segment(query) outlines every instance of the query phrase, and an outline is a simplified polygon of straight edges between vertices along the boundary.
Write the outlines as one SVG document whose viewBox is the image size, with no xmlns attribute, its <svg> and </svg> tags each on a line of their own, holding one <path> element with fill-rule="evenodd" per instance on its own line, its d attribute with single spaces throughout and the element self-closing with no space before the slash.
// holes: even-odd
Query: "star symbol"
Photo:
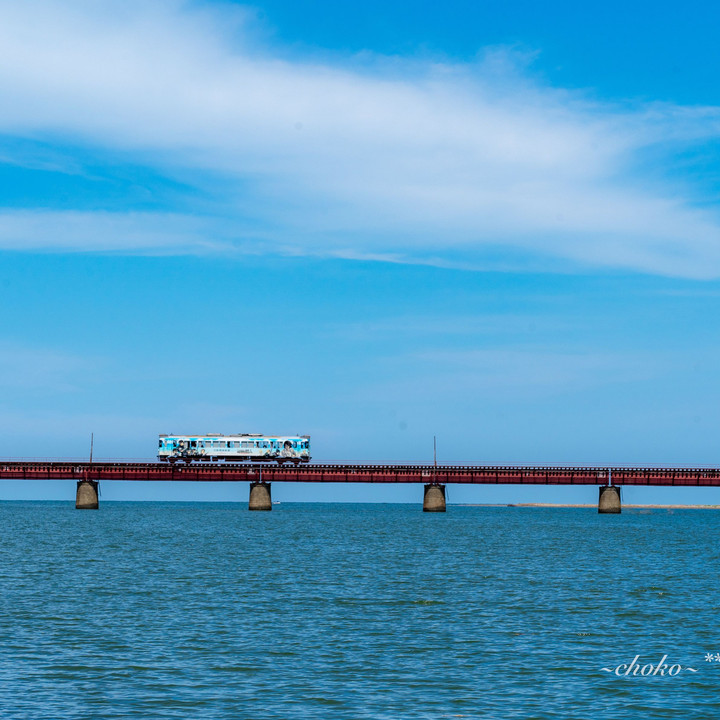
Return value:
<svg viewBox="0 0 720 720">
<path fill-rule="evenodd" d="M 705 656 L 705 661 L 710 662 L 714 661 L 714 657 L 712 653 L 706 653 Z"/>
<path fill-rule="evenodd" d="M 720 662 L 720 653 L 716 653 L 714 656 L 715 663 L 716 662 Z"/>
</svg>

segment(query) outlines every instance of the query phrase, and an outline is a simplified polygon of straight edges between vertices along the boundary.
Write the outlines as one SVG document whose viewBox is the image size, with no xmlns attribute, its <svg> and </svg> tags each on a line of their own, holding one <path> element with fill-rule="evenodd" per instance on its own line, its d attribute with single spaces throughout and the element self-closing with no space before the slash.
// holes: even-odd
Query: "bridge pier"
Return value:
<svg viewBox="0 0 720 720">
<path fill-rule="evenodd" d="M 613 485 L 599 486 L 598 514 L 621 514 L 621 498 L 620 487 Z"/>
<path fill-rule="evenodd" d="M 249 502 L 248 509 L 252 511 L 272 511 L 271 490 L 271 483 L 259 481 L 250 483 Z"/>
<path fill-rule="evenodd" d="M 77 480 L 76 500 L 75 509 L 99 509 L 99 495 L 98 491 L 99 485 L 98 481 L 89 479 Z"/>
<path fill-rule="evenodd" d="M 446 512 L 446 508 L 445 485 L 438 483 L 432 483 L 424 485 L 424 491 L 423 512 Z"/>
</svg>

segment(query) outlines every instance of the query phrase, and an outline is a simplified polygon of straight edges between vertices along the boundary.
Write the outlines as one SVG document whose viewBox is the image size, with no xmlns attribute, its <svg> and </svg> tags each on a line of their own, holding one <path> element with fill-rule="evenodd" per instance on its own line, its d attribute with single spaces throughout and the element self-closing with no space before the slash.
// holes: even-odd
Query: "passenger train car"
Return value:
<svg viewBox="0 0 720 720">
<path fill-rule="evenodd" d="M 281 465 L 286 462 L 297 464 L 310 461 L 310 436 L 267 436 L 256 434 L 246 434 L 228 435 L 215 434 L 190 436 L 178 435 L 159 435 L 158 459 L 172 463 L 179 461 L 190 463 L 194 461 L 254 461 L 259 462 L 276 461 Z"/>
</svg>

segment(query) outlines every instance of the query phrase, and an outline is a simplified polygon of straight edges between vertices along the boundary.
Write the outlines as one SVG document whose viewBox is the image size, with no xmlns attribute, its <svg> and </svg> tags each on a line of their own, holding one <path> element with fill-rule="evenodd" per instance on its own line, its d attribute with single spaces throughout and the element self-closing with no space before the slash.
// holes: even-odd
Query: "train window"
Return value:
<svg viewBox="0 0 720 720">
<path fill-rule="evenodd" d="M 196 446 L 197 448 L 197 441 L 191 441 L 190 445 L 195 448 Z"/>
<path fill-rule="evenodd" d="M 161 440 L 159 440 L 159 448 L 162 448 L 163 446 L 163 441 Z"/>
</svg>

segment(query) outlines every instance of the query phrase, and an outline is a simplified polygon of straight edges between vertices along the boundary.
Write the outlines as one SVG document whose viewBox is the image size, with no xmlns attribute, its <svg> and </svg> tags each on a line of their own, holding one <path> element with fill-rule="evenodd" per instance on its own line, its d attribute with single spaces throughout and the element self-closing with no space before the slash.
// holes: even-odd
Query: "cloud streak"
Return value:
<svg viewBox="0 0 720 720">
<path fill-rule="evenodd" d="M 614 267 L 699 278 L 720 277 L 720 220 L 715 209 L 702 206 L 699 188 L 640 170 L 640 159 L 648 150 L 669 155 L 720 135 L 719 109 L 605 105 L 534 81 L 506 52 L 495 50 L 473 65 L 373 57 L 325 60 L 290 56 L 281 49 L 257 44 L 249 12 L 163 0 L 154 3 L 60 2 L 32 1 L 0 7 L 0 132 L 116 153 L 173 177 L 193 178 L 204 194 L 213 197 L 213 209 L 178 208 L 169 218 L 163 214 L 0 212 L 0 246 L 7 248 L 147 252 L 275 252 L 479 267 L 512 263 L 519 258 L 548 258 L 576 267 Z M 67 227 L 56 240 L 43 226 Z"/>
<path fill-rule="evenodd" d="M 75 392 L 80 384 L 88 379 L 98 362 L 96 358 L 83 357 L 50 348 L 38 348 L 4 342 L 0 344 L 0 389 L 3 393 L 5 402 L 16 392 L 23 394 L 31 391 L 44 394 L 53 393 Z"/>
</svg>

